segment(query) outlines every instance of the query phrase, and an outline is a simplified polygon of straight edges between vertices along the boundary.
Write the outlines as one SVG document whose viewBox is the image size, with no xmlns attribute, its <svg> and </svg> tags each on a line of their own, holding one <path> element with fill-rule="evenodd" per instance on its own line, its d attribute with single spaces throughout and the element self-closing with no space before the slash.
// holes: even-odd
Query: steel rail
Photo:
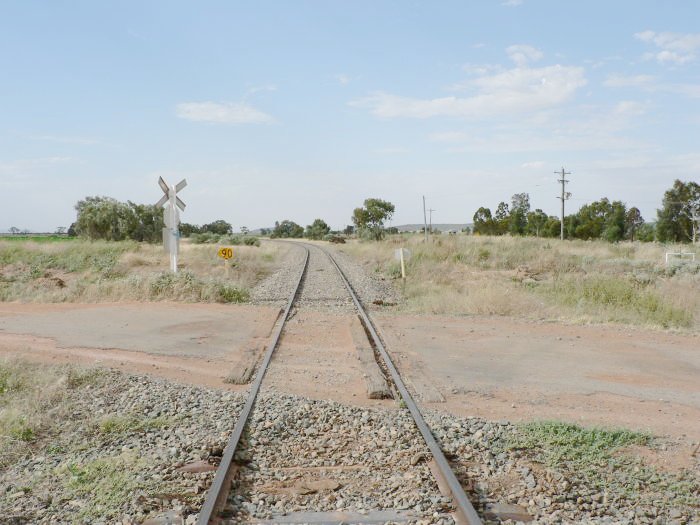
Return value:
<svg viewBox="0 0 700 525">
<path fill-rule="evenodd" d="M 444 479 L 450 491 L 459 516 L 468 525 L 482 525 L 482 521 L 466 495 L 461 485 L 454 474 L 445 456 L 424 419 L 420 411 L 403 382 L 400 375 L 383 344 L 370 318 L 346 276 L 330 253 L 324 249 L 317 247 L 326 254 L 337 270 L 353 301 L 366 328 L 390 373 L 393 380 L 413 418 L 415 423 L 429 448 L 440 472 Z"/>
<path fill-rule="evenodd" d="M 209 525 L 222 502 L 221 499 L 234 455 L 251 412 L 269 363 L 274 352 L 278 345 L 281 334 L 299 290 L 308 266 L 309 256 L 309 250 L 305 246 L 301 246 L 305 251 L 304 262 L 293 292 L 290 297 L 282 316 L 278 323 L 252 385 L 246 402 L 238 417 L 231 436 L 222 456 L 220 464 L 202 507 L 198 515 L 197 525 Z M 225 495 L 229 494 L 227 488 Z"/>
</svg>

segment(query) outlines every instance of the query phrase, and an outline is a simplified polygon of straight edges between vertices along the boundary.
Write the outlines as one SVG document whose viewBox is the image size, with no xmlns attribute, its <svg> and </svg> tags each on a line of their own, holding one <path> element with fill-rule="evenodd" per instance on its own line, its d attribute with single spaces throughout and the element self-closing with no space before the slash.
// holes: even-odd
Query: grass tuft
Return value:
<svg viewBox="0 0 700 525">
<path fill-rule="evenodd" d="M 519 425 L 516 432 L 507 443 L 507 448 L 525 450 L 531 454 L 539 461 L 549 466 L 556 466 L 564 462 L 569 463 L 578 468 L 589 469 L 597 469 L 602 462 L 608 462 L 613 458 L 612 453 L 620 448 L 631 445 L 648 445 L 652 439 L 650 435 L 623 429 L 606 429 L 598 428 L 586 429 L 574 424 L 555 421 L 541 421 Z"/>
<path fill-rule="evenodd" d="M 173 424 L 174 418 L 162 416 L 154 417 L 145 417 L 141 415 L 131 414 L 125 415 L 113 414 L 104 417 L 100 419 L 97 425 L 97 429 L 99 433 L 109 435 L 132 433 L 142 433 L 148 431 L 167 427 Z"/>
</svg>

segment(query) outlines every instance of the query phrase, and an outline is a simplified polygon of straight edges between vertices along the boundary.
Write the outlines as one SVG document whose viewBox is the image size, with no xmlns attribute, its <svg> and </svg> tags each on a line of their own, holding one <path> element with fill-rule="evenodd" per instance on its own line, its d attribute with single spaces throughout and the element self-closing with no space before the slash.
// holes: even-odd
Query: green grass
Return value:
<svg viewBox="0 0 700 525">
<path fill-rule="evenodd" d="M 647 434 L 620 429 L 611 430 L 598 428 L 586 429 L 573 424 L 554 421 L 543 421 L 523 424 L 518 426 L 517 432 L 510 439 L 507 444 L 507 448 L 526 450 L 533 454 L 535 459 L 549 466 L 556 466 L 562 463 L 568 463 L 578 468 L 588 469 L 592 468 L 596 469 L 601 463 L 610 461 L 613 457 L 612 453 L 623 447 L 631 445 L 648 445 L 651 441 L 651 436 Z"/>
<path fill-rule="evenodd" d="M 648 434 L 623 429 L 583 428 L 577 425 L 555 421 L 542 421 L 517 425 L 516 432 L 505 437 L 501 445 L 503 449 L 525 456 L 563 475 L 571 484 L 584 487 L 588 490 L 606 491 L 614 486 L 613 492 L 621 495 L 626 499 L 642 505 L 651 505 L 659 510 L 681 506 L 697 507 L 697 496 L 700 491 L 700 479 L 697 472 L 690 469 L 683 469 L 677 472 L 661 471 L 644 463 L 635 453 L 624 450 L 631 445 L 654 447 L 653 437 Z"/>
<path fill-rule="evenodd" d="M 138 479 L 138 474 L 143 468 L 143 463 L 133 454 L 124 454 L 117 456 L 107 457 L 80 464 L 72 463 L 59 468 L 56 473 L 63 481 L 64 486 L 71 499 L 83 500 L 84 505 L 76 517 L 81 520 L 108 520 L 118 518 L 125 503 L 132 501 L 136 494 L 142 491 L 148 494 L 152 494 L 160 488 L 159 484 Z"/>
</svg>

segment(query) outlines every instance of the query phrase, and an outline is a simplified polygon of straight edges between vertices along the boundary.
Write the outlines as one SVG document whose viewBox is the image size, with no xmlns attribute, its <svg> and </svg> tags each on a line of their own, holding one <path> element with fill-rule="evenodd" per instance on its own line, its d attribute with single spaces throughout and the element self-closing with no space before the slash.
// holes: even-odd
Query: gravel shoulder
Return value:
<svg viewBox="0 0 700 525">
<path fill-rule="evenodd" d="M 12 523 L 140 523 L 167 516 L 192 524 L 243 400 L 240 394 L 174 384 L 167 381 L 102 369 L 62 369 L 59 375 L 69 382 L 61 402 L 71 415 L 41 430 L 25 451 L 0 473 L 0 513 Z M 398 407 L 353 407 L 329 401 L 314 400 L 266 389 L 258 401 L 238 461 L 237 496 L 229 501 L 228 510 L 235 520 L 320 509 L 368 512 L 377 509 L 403 509 L 415 516 L 413 523 L 452 523 L 447 500 L 437 491 L 428 467 L 429 458 L 404 409 Z M 557 444 L 551 442 L 552 428 L 539 429 L 534 444 L 525 429 L 505 421 L 492 421 L 428 412 L 427 420 L 479 510 L 494 522 L 513 523 L 498 515 L 505 509 L 528 514 L 535 523 L 687 523 L 697 518 L 698 472 L 686 469 L 666 471 L 645 463 L 639 450 L 652 451 L 667 446 L 663 441 L 632 435 L 644 442 L 630 449 L 600 433 L 594 436 L 569 429 L 556 428 Z M 560 447 L 570 433 L 577 450 L 589 451 L 582 458 Z M 36 365 L 36 373 L 57 373 L 55 368 Z"/>
</svg>

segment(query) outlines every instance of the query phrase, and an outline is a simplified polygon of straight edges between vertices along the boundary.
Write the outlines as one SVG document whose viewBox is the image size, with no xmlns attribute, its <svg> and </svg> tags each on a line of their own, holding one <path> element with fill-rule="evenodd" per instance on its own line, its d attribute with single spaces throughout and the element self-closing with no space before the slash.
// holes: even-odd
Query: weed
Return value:
<svg viewBox="0 0 700 525">
<path fill-rule="evenodd" d="M 80 499 L 85 503 L 78 516 L 82 520 L 110 520 L 119 516 L 124 503 L 131 500 L 137 491 L 144 491 L 149 494 L 155 493 L 160 488 L 158 484 L 144 481 L 138 477 L 138 472 L 143 469 L 143 462 L 138 460 L 136 456 L 131 454 L 123 454 L 119 456 L 107 457 L 80 464 L 73 463 L 57 469 L 56 475 L 62 478 L 66 491 L 72 499 Z"/>
<path fill-rule="evenodd" d="M 141 433 L 150 430 L 162 428 L 169 426 L 174 422 L 173 418 L 163 416 L 153 417 L 145 417 L 133 414 L 127 415 L 119 415 L 116 414 L 103 417 L 99 422 L 96 429 L 103 434 Z"/>
<path fill-rule="evenodd" d="M 86 385 L 93 385 L 106 375 L 104 371 L 97 368 L 79 368 L 71 367 L 67 369 L 66 378 L 66 383 L 68 388 L 72 389 L 76 389 Z"/>
<path fill-rule="evenodd" d="M 249 299 L 249 293 L 234 286 L 224 284 L 219 285 L 217 292 L 219 297 L 218 302 L 227 303 L 238 303 L 247 302 Z"/>
<path fill-rule="evenodd" d="M 508 449 L 523 449 L 532 453 L 537 460 L 549 466 L 554 466 L 566 462 L 583 469 L 598 468 L 601 462 L 606 462 L 612 459 L 612 452 L 622 447 L 630 445 L 646 445 L 650 443 L 651 435 L 620 429 L 611 430 L 598 428 L 588 429 L 572 424 L 554 421 L 543 421 L 519 425 L 517 431 L 510 439 L 507 444 Z"/>
</svg>

